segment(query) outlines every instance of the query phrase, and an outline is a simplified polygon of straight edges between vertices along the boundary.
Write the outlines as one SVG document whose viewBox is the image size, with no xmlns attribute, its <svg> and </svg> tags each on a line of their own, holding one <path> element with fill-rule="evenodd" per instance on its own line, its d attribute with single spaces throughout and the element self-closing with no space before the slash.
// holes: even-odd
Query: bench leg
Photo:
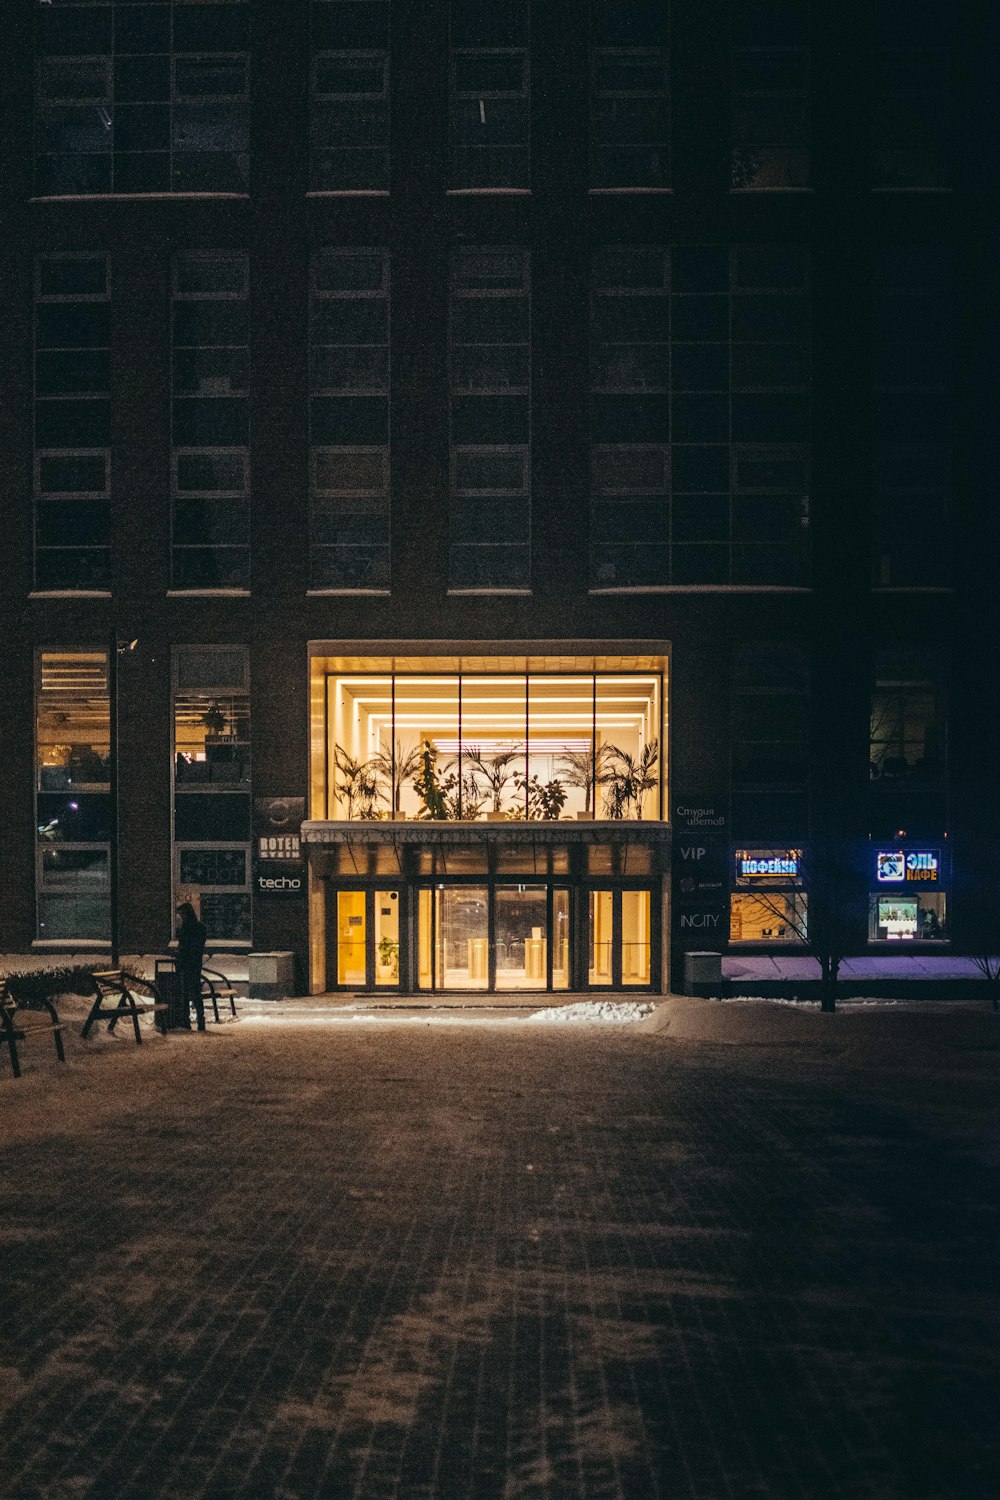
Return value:
<svg viewBox="0 0 1000 1500">
<path fill-rule="evenodd" d="M 18 1078 L 21 1074 L 14 1030 L 11 1018 L 5 1013 L 0 1024 L 0 1044 L 6 1044 L 10 1055 L 13 1077 Z"/>
<path fill-rule="evenodd" d="M 102 996 L 99 991 L 82 1029 L 81 1038 L 86 1039 L 95 1021 L 99 1018 L 98 1013 L 101 1007 L 102 1000 Z"/>
</svg>

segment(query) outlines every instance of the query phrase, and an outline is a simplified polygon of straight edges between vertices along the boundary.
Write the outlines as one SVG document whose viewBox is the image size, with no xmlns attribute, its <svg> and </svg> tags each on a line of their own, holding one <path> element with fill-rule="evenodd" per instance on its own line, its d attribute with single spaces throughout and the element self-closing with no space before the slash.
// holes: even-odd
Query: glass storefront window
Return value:
<svg viewBox="0 0 1000 1500">
<path fill-rule="evenodd" d="M 605 985 L 610 986 L 612 982 L 613 930 L 613 892 L 609 890 L 596 890 L 588 893 L 588 915 L 589 955 L 588 978 L 590 986 Z"/>
<path fill-rule="evenodd" d="M 570 898 L 569 891 L 565 889 L 554 889 L 552 893 L 552 930 L 551 935 L 552 957 L 552 989 L 557 990 L 567 990 L 570 985 Z"/>
<path fill-rule="evenodd" d="M 541 989 L 546 988 L 547 952 L 547 898 L 545 886 L 523 886 L 497 887 L 495 894 L 496 968 L 496 990 Z"/>
<path fill-rule="evenodd" d="M 436 988 L 451 990 L 487 990 L 489 981 L 488 946 L 488 891 L 486 887 L 456 886 L 437 888 L 435 892 L 436 941 L 435 948 Z"/>
<path fill-rule="evenodd" d="M 36 813 L 38 939 L 104 939 L 110 934 L 109 859 L 110 817 L 110 703 L 107 653 L 99 651 L 44 651 L 40 653 L 36 713 Z"/>
<path fill-rule="evenodd" d="M 769 891 L 755 894 L 733 893 L 731 901 L 730 942 L 800 943 L 804 941 L 807 930 L 807 898 L 805 894 L 794 892 Z"/>
<path fill-rule="evenodd" d="M 650 982 L 651 917 L 650 906 L 650 892 L 646 890 L 624 890 L 622 894 L 622 933 L 621 938 L 622 960 L 622 983 L 627 986 L 636 985 L 648 986 Z"/>
<path fill-rule="evenodd" d="M 326 681 L 326 816 L 338 820 L 398 819 L 536 821 L 578 818 L 651 819 L 661 817 L 661 673 L 470 674 L 328 674 Z"/>
<path fill-rule="evenodd" d="M 355 985 L 363 989 L 366 983 L 366 895 L 364 891 L 354 890 L 342 890 L 337 893 L 337 924 L 338 984 L 343 985 Z"/>
<path fill-rule="evenodd" d="M 912 894 L 908 892 L 896 894 L 873 893 L 870 899 L 869 940 L 881 942 L 946 941 L 948 936 L 945 894 L 941 892 Z"/>
<path fill-rule="evenodd" d="M 374 896 L 375 934 L 375 982 L 378 987 L 398 987 L 400 976 L 399 892 L 395 891 L 377 891 Z"/>
<path fill-rule="evenodd" d="M 188 646 L 175 649 L 173 695 L 174 901 L 190 900 L 207 929 L 210 942 L 251 942 L 250 777 L 250 707 L 248 653 L 245 648 Z"/>
</svg>

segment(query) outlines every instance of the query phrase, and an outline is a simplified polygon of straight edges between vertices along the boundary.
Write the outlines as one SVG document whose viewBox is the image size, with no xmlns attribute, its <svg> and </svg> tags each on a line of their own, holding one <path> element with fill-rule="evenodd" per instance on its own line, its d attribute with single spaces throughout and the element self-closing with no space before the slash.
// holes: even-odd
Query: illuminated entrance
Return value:
<svg viewBox="0 0 1000 1500">
<path fill-rule="evenodd" d="M 311 988 L 376 993 L 514 993 L 658 989 L 667 971 L 663 949 L 670 832 L 666 817 L 666 654 L 647 649 L 591 656 L 563 654 L 472 656 L 415 650 L 411 642 L 405 655 L 340 654 L 330 646 L 311 648 L 311 815 L 301 830 L 309 865 Z"/>
</svg>

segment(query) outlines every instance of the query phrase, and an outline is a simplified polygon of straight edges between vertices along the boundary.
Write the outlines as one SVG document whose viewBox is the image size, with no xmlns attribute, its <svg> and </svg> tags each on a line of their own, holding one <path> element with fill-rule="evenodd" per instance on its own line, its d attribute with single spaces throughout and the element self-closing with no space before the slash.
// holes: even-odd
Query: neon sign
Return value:
<svg viewBox="0 0 1000 1500">
<path fill-rule="evenodd" d="M 799 875 L 799 850 L 789 850 L 777 855 L 754 854 L 748 851 L 737 851 L 736 859 L 738 880 L 752 878 L 756 879 L 795 878 Z"/>
<path fill-rule="evenodd" d="M 938 883 L 940 874 L 940 856 L 937 850 L 897 850 L 876 850 L 876 878 L 879 884 L 926 883 Z"/>
</svg>

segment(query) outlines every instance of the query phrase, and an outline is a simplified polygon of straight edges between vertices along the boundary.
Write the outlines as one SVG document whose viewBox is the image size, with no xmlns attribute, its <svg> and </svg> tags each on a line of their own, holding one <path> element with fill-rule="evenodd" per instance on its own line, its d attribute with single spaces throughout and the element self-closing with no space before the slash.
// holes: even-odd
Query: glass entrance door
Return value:
<svg viewBox="0 0 1000 1500">
<path fill-rule="evenodd" d="M 570 987 L 572 945 L 570 889 L 541 883 L 502 883 L 424 886 L 418 890 L 415 929 L 417 952 L 417 983 L 420 990 L 481 991 L 500 992 L 564 990 Z"/>
<path fill-rule="evenodd" d="M 588 924 L 586 937 L 588 957 L 587 979 L 589 987 L 609 989 L 649 987 L 652 983 L 653 961 L 652 901 L 650 889 L 596 888 L 587 893 Z"/>
<path fill-rule="evenodd" d="M 337 987 L 361 990 L 382 989 L 399 989 L 401 984 L 400 890 L 352 888 L 335 890 L 335 961 L 328 971 L 335 974 Z"/>
</svg>

